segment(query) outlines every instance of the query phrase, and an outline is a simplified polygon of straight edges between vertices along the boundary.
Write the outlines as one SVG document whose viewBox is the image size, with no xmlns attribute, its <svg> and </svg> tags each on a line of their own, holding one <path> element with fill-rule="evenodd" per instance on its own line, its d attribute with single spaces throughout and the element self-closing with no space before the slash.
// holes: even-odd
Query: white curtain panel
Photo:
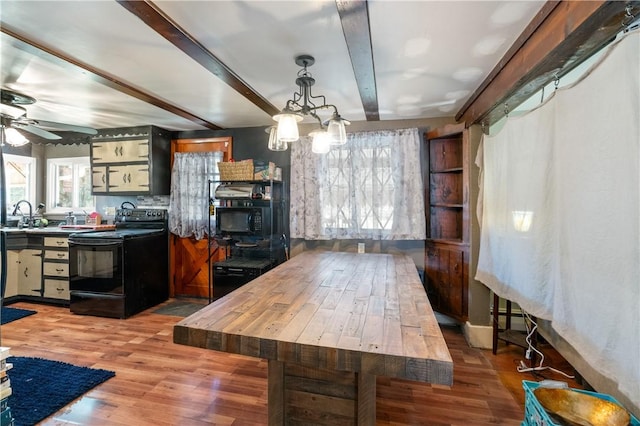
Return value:
<svg viewBox="0 0 640 426">
<path fill-rule="evenodd" d="M 185 153 L 175 153 L 171 179 L 171 186 L 169 210 L 169 228 L 170 232 L 183 238 L 192 237 L 198 240 L 204 238 L 209 228 L 209 181 L 215 177 L 217 172 L 217 163 L 222 160 L 222 152 L 187 152 Z"/>
<path fill-rule="evenodd" d="M 420 153 L 421 137 L 417 128 L 409 129 L 348 133 L 346 145 L 335 147 L 327 154 L 316 154 L 311 151 L 311 141 L 307 136 L 291 145 L 291 195 L 290 224 L 291 238 L 302 238 L 312 240 L 341 239 L 408 240 L 424 240 L 426 231 Z"/>
<path fill-rule="evenodd" d="M 550 318 L 553 301 L 553 290 L 550 271 L 554 253 L 555 233 L 553 193 L 550 189 L 554 179 L 552 162 L 550 161 L 553 145 L 554 104 L 548 103 L 523 117 L 511 118 L 497 135 L 483 138 L 484 164 L 482 168 L 484 185 L 481 242 L 476 278 L 487 285 L 496 293 L 509 300 L 518 300 L 522 308 L 539 317 Z"/>
<path fill-rule="evenodd" d="M 498 135 L 485 138 L 483 155 L 484 193 L 479 266 L 476 277 L 499 295 L 514 301 L 533 314 L 549 320 L 556 331 L 575 348 L 592 367 L 618 384 L 620 390 L 636 407 L 640 407 L 640 79 L 640 35 L 637 31 L 627 35 L 610 47 L 599 63 L 593 66 L 582 80 L 572 86 L 558 90 L 552 98 L 536 110 L 521 118 L 510 118 Z M 520 236 L 509 228 L 508 219 L 512 209 L 533 210 L 530 230 Z"/>
<path fill-rule="evenodd" d="M 640 95 L 640 33 L 627 36 L 611 49 L 608 55 L 585 79 L 569 89 L 560 91 L 557 96 L 556 141 L 555 145 L 558 211 L 562 218 L 558 228 L 558 258 L 552 326 L 592 365 L 619 383 L 620 390 L 640 407 L 640 199 L 639 193 Z"/>
</svg>

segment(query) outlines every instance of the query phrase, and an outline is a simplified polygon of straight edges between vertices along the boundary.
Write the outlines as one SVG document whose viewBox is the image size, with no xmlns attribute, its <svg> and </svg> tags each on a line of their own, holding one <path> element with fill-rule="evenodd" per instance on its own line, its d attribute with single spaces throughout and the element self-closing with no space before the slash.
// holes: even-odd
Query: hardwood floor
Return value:
<svg viewBox="0 0 640 426">
<path fill-rule="evenodd" d="M 121 320 L 75 315 L 65 308 L 20 302 L 11 306 L 34 310 L 39 313 L 1 326 L 1 346 L 10 346 L 12 355 L 39 357 L 116 371 L 116 376 L 95 388 L 42 423 L 42 425 L 264 425 L 267 421 L 266 393 L 267 361 L 179 345 L 172 344 L 172 327 L 181 317 L 153 313 L 155 307 L 126 320 Z M 516 347 L 502 348 L 496 357 L 489 351 L 470 348 L 457 327 L 443 327 L 443 332 L 454 361 L 454 385 L 450 388 L 382 377 L 377 381 L 377 425 L 520 425 L 524 417 L 524 396 L 520 380 L 531 379 L 513 371 L 522 355 Z"/>
</svg>

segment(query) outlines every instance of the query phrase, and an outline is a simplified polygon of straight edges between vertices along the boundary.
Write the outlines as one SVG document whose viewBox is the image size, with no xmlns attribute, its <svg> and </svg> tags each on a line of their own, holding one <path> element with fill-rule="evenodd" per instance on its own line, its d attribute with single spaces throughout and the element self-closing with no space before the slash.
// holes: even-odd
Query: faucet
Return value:
<svg viewBox="0 0 640 426">
<path fill-rule="evenodd" d="M 31 203 L 27 200 L 19 200 L 15 205 L 14 211 L 12 212 L 12 216 L 16 215 L 20 208 L 19 209 L 20 204 L 25 203 L 28 205 L 29 209 L 28 223 L 28 228 L 32 228 L 33 226 L 33 212 Z M 24 213 L 23 216 L 22 222 L 24 223 Z"/>
</svg>

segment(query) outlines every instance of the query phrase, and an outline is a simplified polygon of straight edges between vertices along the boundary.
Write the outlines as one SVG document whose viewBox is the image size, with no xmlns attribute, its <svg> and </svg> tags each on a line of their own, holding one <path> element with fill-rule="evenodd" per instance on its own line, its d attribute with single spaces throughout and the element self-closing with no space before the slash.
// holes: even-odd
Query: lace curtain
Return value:
<svg viewBox="0 0 640 426">
<path fill-rule="evenodd" d="M 302 238 L 310 240 L 342 239 L 407 240 L 424 240 L 426 230 L 420 155 L 421 138 L 417 128 L 409 129 L 348 133 L 346 145 L 335 147 L 327 154 L 316 154 L 311 151 L 311 139 L 306 137 L 291 145 L 291 195 L 290 226 L 291 238 Z"/>
<path fill-rule="evenodd" d="M 183 153 L 175 153 L 171 179 L 171 188 L 169 210 L 169 228 L 170 232 L 183 238 L 194 236 L 198 240 L 203 238 L 207 234 L 209 225 L 209 179 L 214 180 L 218 174 L 217 163 L 222 160 L 223 154 L 219 152 L 187 152 Z"/>
</svg>

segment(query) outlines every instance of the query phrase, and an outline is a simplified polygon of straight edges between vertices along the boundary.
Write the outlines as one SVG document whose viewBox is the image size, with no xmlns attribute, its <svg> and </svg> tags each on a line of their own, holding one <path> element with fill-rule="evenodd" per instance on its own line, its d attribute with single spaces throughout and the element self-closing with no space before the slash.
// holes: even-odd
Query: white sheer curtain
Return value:
<svg viewBox="0 0 640 426">
<path fill-rule="evenodd" d="M 558 90 L 552 99 L 535 111 L 522 118 L 510 118 L 500 133 L 484 140 L 484 193 L 480 253 L 476 277 L 501 296 L 510 298 L 537 316 L 550 320 L 553 328 L 595 369 L 618 385 L 620 390 L 636 407 L 640 406 L 640 35 L 637 31 L 616 42 L 583 80 L 568 88 Z M 531 228 L 525 233 L 514 232 L 511 211 L 515 208 L 533 212 Z"/>
<path fill-rule="evenodd" d="M 217 174 L 217 162 L 222 161 L 222 152 L 187 152 L 185 153 L 175 153 L 171 179 L 171 187 L 169 211 L 169 228 L 170 232 L 184 238 L 193 236 L 197 239 L 202 239 L 208 231 L 209 211 L 209 179 L 213 180 Z"/>
<path fill-rule="evenodd" d="M 334 147 L 328 154 L 316 154 L 311 151 L 311 141 L 306 137 L 291 145 L 291 196 L 290 225 L 291 237 L 313 240 L 334 239 L 396 239 L 418 240 L 425 238 L 425 220 L 420 149 L 421 139 L 418 129 L 409 129 L 348 133 L 346 145 Z"/>
</svg>

